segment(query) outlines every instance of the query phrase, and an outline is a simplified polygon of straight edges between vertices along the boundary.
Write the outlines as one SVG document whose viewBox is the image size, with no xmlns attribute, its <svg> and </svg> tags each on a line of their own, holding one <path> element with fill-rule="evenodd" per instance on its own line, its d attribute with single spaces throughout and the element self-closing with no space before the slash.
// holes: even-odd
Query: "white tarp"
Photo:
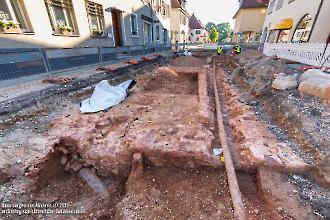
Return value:
<svg viewBox="0 0 330 220">
<path fill-rule="evenodd" d="M 127 91 L 133 80 L 128 80 L 116 86 L 111 86 L 106 79 L 97 84 L 91 97 L 81 102 L 80 111 L 83 113 L 92 113 L 100 111 L 105 110 L 120 103 L 125 99 L 127 95 Z"/>
<path fill-rule="evenodd" d="M 192 53 L 186 50 L 183 52 L 184 57 L 185 56 L 192 56 Z"/>
</svg>

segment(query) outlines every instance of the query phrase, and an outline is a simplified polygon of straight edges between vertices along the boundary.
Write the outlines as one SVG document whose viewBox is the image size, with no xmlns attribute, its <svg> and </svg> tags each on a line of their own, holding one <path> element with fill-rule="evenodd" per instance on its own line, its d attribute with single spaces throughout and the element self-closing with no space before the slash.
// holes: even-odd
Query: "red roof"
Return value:
<svg viewBox="0 0 330 220">
<path fill-rule="evenodd" d="M 179 1 L 177 0 L 171 0 L 171 7 L 174 8 L 180 8 L 181 6 Z"/>
<path fill-rule="evenodd" d="M 269 0 L 240 0 L 243 2 L 240 4 L 240 8 L 254 8 L 263 7 L 267 7 L 268 5 Z"/>
<path fill-rule="evenodd" d="M 269 0 L 241 0 L 240 5 L 238 10 L 235 14 L 233 18 L 235 18 L 240 9 L 253 8 L 257 8 L 268 7 Z"/>
<path fill-rule="evenodd" d="M 204 29 L 204 27 L 194 14 L 190 17 L 189 22 L 189 28 L 192 29 Z"/>
</svg>

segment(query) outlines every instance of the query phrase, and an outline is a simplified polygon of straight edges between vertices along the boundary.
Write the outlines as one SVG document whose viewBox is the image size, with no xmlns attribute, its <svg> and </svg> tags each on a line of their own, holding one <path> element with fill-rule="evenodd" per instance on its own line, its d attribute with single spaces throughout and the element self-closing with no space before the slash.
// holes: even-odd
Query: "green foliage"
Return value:
<svg viewBox="0 0 330 220">
<path fill-rule="evenodd" d="M 231 36 L 232 35 L 232 31 L 229 23 L 228 22 L 224 23 L 221 23 L 216 25 L 210 22 L 207 24 L 210 25 L 206 28 L 209 30 L 210 40 L 213 42 L 223 42 L 227 39 L 226 38 Z M 213 38 L 211 38 L 212 32 L 215 32 L 214 29 L 217 31 L 218 35 L 217 40 L 213 40 Z"/>
<path fill-rule="evenodd" d="M 212 27 L 209 34 L 209 37 L 211 41 L 212 42 L 214 43 L 218 41 L 219 35 L 219 33 L 216 27 Z"/>
<path fill-rule="evenodd" d="M 5 21 L 0 20 L 0 27 L 6 27 L 7 25 L 7 23 L 3 22 Z"/>
<path fill-rule="evenodd" d="M 216 26 L 217 29 L 219 33 L 219 40 L 217 41 L 221 42 L 224 42 L 226 39 L 231 33 L 231 28 L 229 23 L 227 22 L 225 23 L 221 23 L 217 25 Z"/>
<path fill-rule="evenodd" d="M 215 24 L 211 22 L 208 22 L 205 26 L 205 27 L 209 33 L 211 30 L 211 28 L 215 26 Z"/>
<path fill-rule="evenodd" d="M 19 27 L 19 23 L 14 23 L 16 22 L 9 20 L 11 21 L 3 20 L 0 19 L 0 27 L 7 28 L 8 28 L 8 29 L 12 27 L 13 28 L 17 28 Z"/>
</svg>

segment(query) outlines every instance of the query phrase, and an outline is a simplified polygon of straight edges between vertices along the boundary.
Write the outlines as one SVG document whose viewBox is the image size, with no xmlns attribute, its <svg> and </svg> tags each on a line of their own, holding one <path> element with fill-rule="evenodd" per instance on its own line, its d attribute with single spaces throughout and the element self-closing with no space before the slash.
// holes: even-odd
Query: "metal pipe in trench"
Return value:
<svg viewBox="0 0 330 220">
<path fill-rule="evenodd" d="M 235 219 L 240 220 L 245 220 L 245 209 L 242 201 L 241 194 L 238 184 L 234 166 L 233 163 L 227 140 L 227 136 L 223 122 L 223 119 L 221 107 L 216 80 L 215 62 L 214 61 L 213 74 L 214 88 L 216 104 L 216 109 L 218 128 L 219 135 L 221 144 L 223 151 L 225 165 L 228 181 L 229 188 L 231 196 L 234 209 L 234 215 Z"/>
<path fill-rule="evenodd" d="M 110 197 L 110 195 L 106 187 L 102 182 L 98 176 L 88 168 L 82 168 L 79 172 L 79 176 L 85 180 L 93 191 L 98 194 L 101 198 L 106 199 Z"/>
</svg>

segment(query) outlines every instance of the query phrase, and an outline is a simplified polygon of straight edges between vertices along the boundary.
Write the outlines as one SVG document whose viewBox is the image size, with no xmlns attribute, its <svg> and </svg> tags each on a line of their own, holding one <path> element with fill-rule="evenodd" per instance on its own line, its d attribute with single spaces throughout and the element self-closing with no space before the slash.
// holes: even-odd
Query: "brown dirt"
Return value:
<svg viewBox="0 0 330 220">
<path fill-rule="evenodd" d="M 159 68 L 136 77 L 137 83 L 125 101 L 106 112 L 82 115 L 78 111 L 78 104 L 85 96 L 76 95 L 74 100 L 68 103 L 67 111 L 63 112 L 60 118 L 56 118 L 49 109 L 47 116 L 53 120 L 51 128 L 39 133 L 31 132 L 19 140 L 25 141 L 24 155 L 20 155 L 20 147 L 6 155 L 10 157 L 13 152 L 16 154 L 11 163 L 19 172 L 20 177 L 8 182 L 7 177 L 17 172 L 13 169 L 7 168 L 10 173 L 2 181 L 7 190 L 0 189 L 0 202 L 19 203 L 67 203 L 67 209 L 84 210 L 83 214 L 70 215 L 70 218 L 81 219 L 233 219 L 232 205 L 223 164 L 212 153 L 212 148 L 219 146 L 214 126 L 215 115 L 201 114 L 201 103 L 208 106 L 207 110 L 213 114 L 212 102 L 203 101 L 201 94 L 212 96 L 212 89 L 203 88 L 199 70 L 188 67 L 202 66 L 210 55 L 205 53 L 205 58 L 201 54 L 199 59 L 192 57 L 182 57 L 171 61 L 174 66 L 190 66 L 182 69 L 171 68 Z M 258 185 L 256 170 L 252 169 L 247 172 L 239 171 L 237 175 L 247 213 L 247 219 L 288 219 L 286 215 L 281 215 L 262 193 L 266 187 Z M 90 189 L 86 182 L 79 177 L 72 164 L 78 162 L 80 166 L 87 167 L 97 174 L 109 191 L 110 199 L 102 199 Z M 68 215 L 50 215 L 40 214 L 32 217 L 36 219 L 68 219 Z M 27 157 L 33 143 L 38 147 L 38 157 L 43 159 Z M 11 140 L 14 147 L 15 139 L 21 131 L 12 127 L 12 138 L 5 141 Z M 131 162 L 137 152 L 142 152 L 144 161 Z M 238 104 L 227 102 L 235 108 L 242 108 Z M 8 219 L 17 219 L 17 215 L 8 215 Z M 47 120 L 39 119 L 34 123 L 41 124 Z M 21 156 L 24 162 L 14 163 Z M 31 216 L 23 215 L 23 219 L 31 219 Z M 208 74 L 204 83 L 210 83 Z M 212 72 L 209 68 L 202 73 Z M 36 137 L 39 143 L 32 142 Z M 65 155 L 65 164 L 61 164 Z M 289 195 L 282 193 L 284 197 Z"/>
<path fill-rule="evenodd" d="M 127 191 L 124 199 L 117 206 L 117 215 L 118 219 L 130 219 L 134 218 L 149 219 L 215 219 L 222 215 L 222 219 L 233 219 L 232 206 L 227 184 L 225 173 L 220 170 L 212 170 L 208 169 L 200 170 L 191 170 L 168 168 L 147 167 L 142 177 L 136 179 L 131 185 L 127 185 Z"/>
<path fill-rule="evenodd" d="M 52 128 L 52 132 L 58 137 L 59 141 L 57 145 L 79 155 L 84 162 L 85 166 L 93 165 L 100 175 L 108 176 L 117 175 L 127 176 L 129 169 L 132 152 L 144 152 L 150 161 L 159 166 L 187 166 L 191 167 L 200 166 L 219 166 L 219 162 L 212 156 L 211 151 L 213 137 L 209 123 L 210 119 L 204 117 L 199 114 L 197 73 L 186 73 L 166 72 L 161 69 L 137 78 L 137 83 L 127 99 L 121 104 L 114 107 L 105 113 L 91 114 L 82 114 L 75 112 L 57 121 Z"/>
<path fill-rule="evenodd" d="M 227 77 L 230 78 L 229 84 L 239 89 L 241 95 L 239 101 L 257 113 L 259 119 L 267 123 L 279 140 L 286 142 L 293 152 L 301 158 L 308 164 L 310 169 L 304 172 L 305 177 L 296 177 L 295 184 L 299 187 L 301 199 L 311 204 L 316 211 L 317 215 L 329 217 L 330 213 L 329 204 L 330 193 L 329 190 L 329 163 L 330 156 L 329 146 L 329 121 L 330 109 L 329 104 L 315 97 L 307 96 L 303 96 L 295 89 L 284 91 L 273 90 L 271 86 L 273 81 L 279 73 L 294 74 L 299 78 L 301 72 L 295 70 L 291 67 L 287 65 L 288 61 L 271 57 L 266 57 L 257 51 L 250 50 L 235 57 L 236 64 L 231 66 L 233 57 L 227 56 L 223 56 L 220 62 L 227 72 Z M 311 186 L 318 191 L 313 193 L 314 190 L 309 190 Z M 319 196 L 315 197 L 316 192 Z"/>
<path fill-rule="evenodd" d="M 200 59 L 196 58 L 192 56 L 183 56 L 170 61 L 170 65 L 180 67 L 200 67 L 206 64 Z"/>
</svg>

